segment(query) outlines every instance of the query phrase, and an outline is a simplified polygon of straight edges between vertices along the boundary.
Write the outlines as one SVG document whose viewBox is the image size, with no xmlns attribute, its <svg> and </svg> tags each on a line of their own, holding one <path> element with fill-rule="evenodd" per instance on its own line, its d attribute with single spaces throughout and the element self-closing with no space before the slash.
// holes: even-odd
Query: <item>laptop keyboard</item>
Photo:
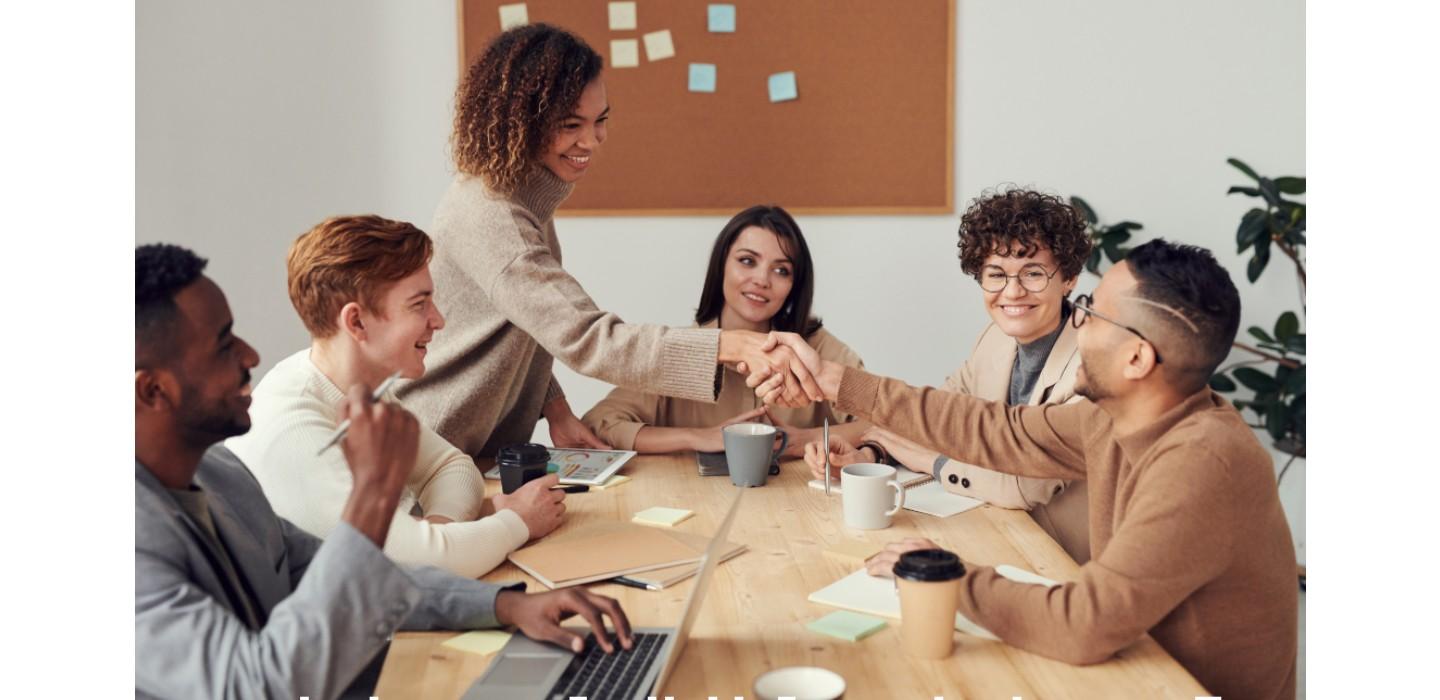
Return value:
<svg viewBox="0 0 1440 700">
<path fill-rule="evenodd" d="M 593 634 L 586 639 L 584 652 L 574 657 L 549 694 L 553 698 L 585 697 L 591 700 L 627 699 L 634 696 L 660 650 L 667 635 L 650 633 L 635 633 L 632 650 L 624 650 L 614 638 L 615 652 L 608 654 L 595 642 Z"/>
</svg>

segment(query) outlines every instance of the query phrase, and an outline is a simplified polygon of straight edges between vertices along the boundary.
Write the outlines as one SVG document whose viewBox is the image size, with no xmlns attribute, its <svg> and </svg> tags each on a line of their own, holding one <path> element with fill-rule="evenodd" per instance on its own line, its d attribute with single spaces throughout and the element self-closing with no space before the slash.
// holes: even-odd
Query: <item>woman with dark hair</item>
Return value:
<svg viewBox="0 0 1440 700">
<path fill-rule="evenodd" d="M 610 109 L 601 75 L 602 58 L 580 39 L 560 29 L 540 24 L 516 28 L 500 34 L 467 70 L 457 90 L 451 149 L 458 174 L 441 200 L 431 231 L 436 246 L 432 270 L 450 328 L 429 344 L 429 372 L 400 390 L 407 405 L 426 423 L 468 455 L 489 457 L 505 444 L 529 441 L 539 418 L 547 418 L 553 445 L 564 447 L 605 447 L 573 413 L 550 369 L 556 357 L 579 373 L 615 384 L 701 402 L 715 402 L 715 365 L 723 363 L 779 370 L 790 376 L 788 405 L 822 398 L 808 371 L 787 347 L 779 353 L 761 351 L 766 336 L 747 330 L 681 329 L 627 323 L 599 308 L 563 266 L 552 215 L 586 173 L 605 138 Z"/>
<path fill-rule="evenodd" d="M 1075 379 L 1080 363 L 1076 330 L 1070 323 L 1070 298 L 1092 248 L 1082 216 L 1073 207 L 1054 195 L 1013 187 L 987 192 L 975 200 L 962 216 L 958 243 L 962 272 L 976 280 L 981 300 L 993 321 L 982 332 L 966 362 L 940 388 L 1012 405 L 1058 404 L 1080 399 L 1075 392 Z M 867 447 L 855 447 L 848 439 L 832 437 L 830 464 L 835 471 L 849 463 L 876 461 L 872 451 L 884 451 L 911 470 L 939 475 L 953 461 L 944 489 L 1003 507 L 1026 510 L 1079 564 L 1089 560 L 1088 500 L 1085 482 L 1020 477 L 959 462 L 875 426 L 864 433 Z M 818 441 L 805 448 L 805 459 L 818 479 L 821 474 L 824 454 Z"/>
<path fill-rule="evenodd" d="M 814 289 L 813 263 L 800 227 L 784 209 L 774 206 L 754 206 L 736 215 L 724 227 L 714 243 L 695 319 L 701 329 L 743 330 L 766 334 L 772 330 L 797 333 L 825 359 L 853 367 L 864 367 L 858 355 L 828 332 L 811 312 Z M 615 389 L 584 416 L 583 422 L 610 445 L 647 454 L 686 450 L 723 451 L 720 428 L 731 423 L 767 419 L 790 431 L 788 454 L 798 455 L 807 441 L 819 438 L 819 426 L 826 417 L 833 425 L 852 421 L 850 416 L 836 413 L 827 401 L 794 408 L 765 408 L 736 371 L 726 368 L 717 402 L 705 403 L 624 388 Z M 863 426 L 846 426 L 845 435 L 859 435 Z"/>
</svg>

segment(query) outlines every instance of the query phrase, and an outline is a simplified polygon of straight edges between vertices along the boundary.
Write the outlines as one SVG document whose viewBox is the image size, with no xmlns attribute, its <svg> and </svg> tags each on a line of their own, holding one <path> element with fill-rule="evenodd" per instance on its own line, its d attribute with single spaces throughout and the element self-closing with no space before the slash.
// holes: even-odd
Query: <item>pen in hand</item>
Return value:
<svg viewBox="0 0 1440 700">
<path fill-rule="evenodd" d="M 350 419 L 348 418 L 341 422 L 329 440 L 317 451 L 316 456 L 323 454 L 326 450 L 335 445 L 345 436 L 351 423 Z M 401 371 L 396 371 L 378 386 L 371 395 L 372 401 L 378 401 L 401 376 Z"/>
</svg>

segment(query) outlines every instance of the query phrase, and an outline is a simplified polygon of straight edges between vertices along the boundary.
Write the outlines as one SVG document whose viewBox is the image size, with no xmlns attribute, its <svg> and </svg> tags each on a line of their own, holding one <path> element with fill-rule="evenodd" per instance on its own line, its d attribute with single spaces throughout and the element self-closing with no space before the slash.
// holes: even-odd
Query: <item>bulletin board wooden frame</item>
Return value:
<svg viewBox="0 0 1440 700">
<path fill-rule="evenodd" d="M 650 216 L 731 215 L 753 204 L 779 204 L 796 214 L 888 215 L 954 213 L 956 0 L 719 0 L 737 7 L 736 33 L 709 33 L 706 24 L 707 0 L 637 0 L 637 29 L 610 31 L 607 0 L 526 0 L 529 22 L 560 26 L 584 38 L 605 60 L 604 78 L 612 111 L 608 137 L 583 180 L 557 213 L 562 216 Z M 460 75 L 500 30 L 498 7 L 517 0 L 456 0 Z M 768 74 L 796 72 L 799 99 L 771 104 L 766 85 Z M 610 66 L 610 40 L 635 39 L 641 43 L 640 65 L 632 69 Z M 718 77 L 714 94 L 688 91 L 689 63 L 716 64 Z M 676 56 L 651 62 L 646 57 L 643 34 L 670 29 Z"/>
</svg>

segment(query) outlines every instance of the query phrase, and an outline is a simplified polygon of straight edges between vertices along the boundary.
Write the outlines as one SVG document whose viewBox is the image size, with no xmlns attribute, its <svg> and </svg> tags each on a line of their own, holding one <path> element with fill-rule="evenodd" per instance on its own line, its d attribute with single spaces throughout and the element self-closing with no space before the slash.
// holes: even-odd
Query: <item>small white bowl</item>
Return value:
<svg viewBox="0 0 1440 700">
<path fill-rule="evenodd" d="M 769 671 L 756 678 L 753 691 L 760 700 L 778 700 L 782 697 L 790 697 L 799 700 L 838 700 L 843 697 L 846 687 L 844 679 L 833 671 L 816 667 L 785 667 Z"/>
</svg>

